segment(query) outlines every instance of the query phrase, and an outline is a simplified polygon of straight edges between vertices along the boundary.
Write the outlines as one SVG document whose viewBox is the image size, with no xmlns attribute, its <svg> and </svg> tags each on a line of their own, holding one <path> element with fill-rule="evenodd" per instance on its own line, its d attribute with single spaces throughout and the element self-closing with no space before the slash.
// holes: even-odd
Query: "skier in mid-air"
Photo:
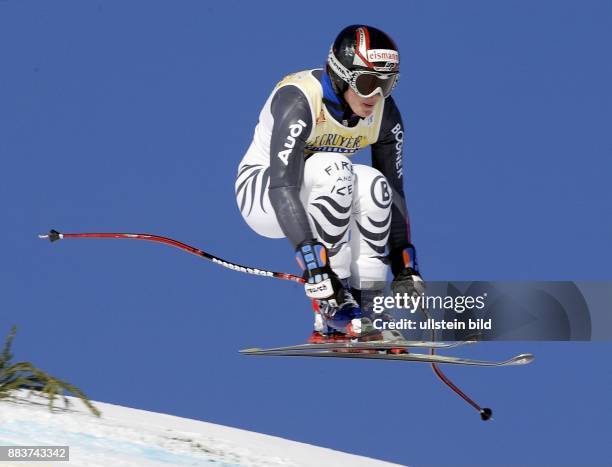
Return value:
<svg viewBox="0 0 612 467">
<path fill-rule="evenodd" d="M 420 293 L 423 288 L 410 235 L 410 227 L 403 187 L 403 127 L 400 113 L 391 95 L 399 77 L 399 53 L 395 42 L 381 30 L 366 25 L 351 25 L 342 30 L 331 46 L 325 68 L 302 71 L 288 75 L 276 85 L 261 111 L 252 142 L 240 164 L 235 185 L 238 205 L 247 224 L 258 234 L 273 238 L 287 237 L 294 248 L 297 261 L 303 272 L 307 297 L 313 300 L 315 311 L 314 330 L 308 341 L 313 343 L 354 338 L 380 337 L 380 333 L 372 327 L 371 304 L 373 297 L 383 293 L 390 264 L 394 278 L 391 287 L 395 293 L 406 294 Z M 352 164 L 348 156 L 371 145 L 372 166 Z"/>
<path fill-rule="evenodd" d="M 254 348 L 240 350 L 243 355 L 354 358 L 430 363 L 437 377 L 478 412 L 483 420 L 491 420 L 492 410 L 477 404 L 443 373 L 438 364 L 496 367 L 523 365 L 533 362 L 533 354 L 520 354 L 503 361 L 491 361 L 436 354 L 436 349 L 449 349 L 468 342 L 437 342 L 433 329 L 430 342 L 405 340 L 396 330 L 377 330 L 371 318 L 374 299 L 384 293 L 389 263 L 394 277 L 391 287 L 394 293 L 404 296 L 421 295 L 425 290 L 417 266 L 415 248 L 411 243 L 409 221 L 403 189 L 403 145 L 404 131 L 399 111 L 390 95 L 399 77 L 399 52 L 394 42 L 382 31 L 366 25 L 353 25 L 342 30 L 332 45 L 324 69 L 307 70 L 289 75 L 277 84 L 261 111 L 253 140 L 239 166 L 236 184 L 237 204 L 248 225 L 259 234 L 273 238 L 287 237 L 295 249 L 296 260 L 302 269 L 306 294 L 315 304 L 315 326 L 307 344 L 264 349 Z M 299 281 L 298 276 L 253 268 L 230 262 L 199 249 L 167 237 L 138 233 L 61 233 L 53 229 L 40 237 L 54 242 L 66 238 L 112 238 L 144 240 L 168 244 L 231 269 L 246 273 Z M 348 156 L 368 146 L 372 148 L 372 166 L 351 163 Z M 428 349 L 428 353 L 408 352 L 413 346 Z"/>
</svg>

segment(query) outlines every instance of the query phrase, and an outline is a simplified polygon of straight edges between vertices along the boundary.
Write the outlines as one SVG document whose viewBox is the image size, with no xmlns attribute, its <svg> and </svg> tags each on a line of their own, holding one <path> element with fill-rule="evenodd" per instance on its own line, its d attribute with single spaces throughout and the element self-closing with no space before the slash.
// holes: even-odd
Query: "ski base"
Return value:
<svg viewBox="0 0 612 467">
<path fill-rule="evenodd" d="M 350 341 L 340 342 L 332 342 L 312 344 L 302 344 L 264 349 L 258 348 L 246 349 L 240 352 L 244 353 L 257 350 L 259 353 L 285 351 L 301 351 L 324 350 L 384 350 L 417 348 L 438 349 L 448 349 L 468 344 L 477 343 L 475 341 L 438 342 L 397 340 L 398 341 L 374 341 L 354 342 Z"/>
<path fill-rule="evenodd" d="M 417 353 L 388 353 L 394 349 L 405 350 L 412 347 L 428 347 L 424 345 L 415 345 L 415 342 L 394 343 L 370 342 L 354 343 L 346 342 L 344 343 L 307 344 L 266 349 L 254 348 L 241 350 L 240 354 L 253 356 L 310 357 L 366 359 L 403 361 L 412 362 L 448 364 L 487 367 L 515 366 L 529 364 L 535 359 L 532 354 L 519 354 L 507 360 L 499 361 L 482 360 L 452 356 Z M 462 344 L 464 342 L 457 342 L 450 346 L 442 348 L 447 348 Z M 430 346 L 430 348 L 441 348 L 439 346 Z M 440 343 L 428 343 L 432 344 L 442 344 Z"/>
</svg>

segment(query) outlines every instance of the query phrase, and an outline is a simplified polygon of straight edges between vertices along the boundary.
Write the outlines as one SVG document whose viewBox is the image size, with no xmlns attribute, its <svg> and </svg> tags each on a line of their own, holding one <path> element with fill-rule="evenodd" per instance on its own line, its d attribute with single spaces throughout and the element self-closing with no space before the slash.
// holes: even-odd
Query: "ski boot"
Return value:
<svg viewBox="0 0 612 467">
<path fill-rule="evenodd" d="M 383 296 L 384 290 L 375 290 L 367 289 L 361 290 L 353 288 L 351 290 L 354 297 L 358 300 L 363 313 L 367 317 L 373 322 L 378 319 L 385 323 L 392 322 L 396 320 L 391 314 L 385 311 L 377 313 L 374 312 L 374 297 Z M 383 329 L 381 330 L 374 328 L 374 331 L 369 335 L 371 340 L 380 340 L 386 342 L 401 341 L 405 340 L 403 335 L 398 330 Z M 397 349 L 389 349 L 387 353 L 397 354 L 408 353 L 406 349 L 399 348 Z"/>
<path fill-rule="evenodd" d="M 342 307 L 332 307 L 327 303 L 323 303 L 319 301 L 313 301 L 313 306 L 315 313 L 315 320 L 313 332 L 306 342 L 312 343 L 339 342 L 377 340 L 380 338 L 380 333 L 373 329 L 370 319 L 360 316 L 360 311 L 356 302 L 344 304 Z"/>
<path fill-rule="evenodd" d="M 337 301 L 340 305 L 323 300 L 319 302 L 319 310 L 325 324 L 331 331 L 342 333 L 353 339 L 360 339 L 371 335 L 375 330 L 370 319 L 364 316 L 357 302 L 344 285 L 339 291 Z"/>
<path fill-rule="evenodd" d="M 307 340 L 307 343 L 316 344 L 331 342 L 345 342 L 350 340 L 350 336 L 332 329 L 326 325 L 320 312 L 318 300 L 313 300 L 312 303 L 315 319 L 312 333 Z"/>
<path fill-rule="evenodd" d="M 311 340 L 320 340 L 321 336 L 339 339 L 338 333 L 345 335 L 349 338 L 359 338 L 371 332 L 373 328 L 370 320 L 364 317 L 359 306 L 350 293 L 347 279 L 340 279 L 329 264 L 327 248 L 321 243 L 316 240 L 310 240 L 301 243 L 296 250 L 296 260 L 304 274 L 304 284 L 306 295 L 316 302 L 320 316 L 325 327 L 315 325 L 315 330 L 318 334 L 311 336 Z"/>
</svg>

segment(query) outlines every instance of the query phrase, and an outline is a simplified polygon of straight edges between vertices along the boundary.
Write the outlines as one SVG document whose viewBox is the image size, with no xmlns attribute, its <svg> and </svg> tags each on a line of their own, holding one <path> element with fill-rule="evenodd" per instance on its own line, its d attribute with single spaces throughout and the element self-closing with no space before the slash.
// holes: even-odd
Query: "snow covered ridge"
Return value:
<svg viewBox="0 0 612 467">
<path fill-rule="evenodd" d="M 52 463 L 56 466 L 144 467 L 151 466 L 213 465 L 226 467 L 233 466 L 339 466 L 356 467 L 397 465 L 389 463 L 271 436 L 199 421 L 97 402 L 93 402 L 102 412 L 102 418 L 93 417 L 77 398 L 69 398 L 72 403 L 68 409 L 56 409 L 52 414 L 47 407 L 46 400 L 21 391 L 13 400 L 0 400 L 0 446 L 66 445 L 70 446 L 70 462 Z M 18 467 L 29 465 L 41 467 L 45 462 L 22 462 L 10 463 L 2 462 L 2 466 L 11 465 Z"/>
</svg>

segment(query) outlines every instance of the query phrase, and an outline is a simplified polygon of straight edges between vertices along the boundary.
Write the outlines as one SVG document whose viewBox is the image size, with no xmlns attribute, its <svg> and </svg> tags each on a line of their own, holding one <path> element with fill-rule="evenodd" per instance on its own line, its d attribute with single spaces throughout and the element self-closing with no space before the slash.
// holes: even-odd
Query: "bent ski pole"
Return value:
<svg viewBox="0 0 612 467">
<path fill-rule="evenodd" d="M 492 418 L 492 410 L 489 408 L 483 408 L 468 396 L 448 378 L 436 363 L 431 363 L 431 366 L 435 374 L 438 378 L 441 381 L 471 406 L 478 411 L 482 420 L 486 421 Z M 431 317 L 427 310 L 421 307 L 421 311 L 425 314 L 426 319 L 430 319 Z M 432 343 L 436 341 L 435 329 L 432 329 L 431 331 L 432 339 L 431 337 Z M 433 347 L 429 350 L 431 355 L 435 355 L 437 350 Z"/>
<path fill-rule="evenodd" d="M 156 235 L 137 233 L 61 233 L 53 229 L 47 234 L 38 236 L 42 239 L 48 239 L 53 242 L 63 239 L 78 238 L 106 238 L 123 239 L 142 240 L 161 243 L 173 246 L 208 260 L 216 264 L 235 271 L 266 277 L 271 277 L 303 283 L 304 279 L 298 276 L 286 273 L 270 271 L 262 269 L 242 265 L 230 262 L 216 256 L 194 247 L 170 238 Z"/>
</svg>

